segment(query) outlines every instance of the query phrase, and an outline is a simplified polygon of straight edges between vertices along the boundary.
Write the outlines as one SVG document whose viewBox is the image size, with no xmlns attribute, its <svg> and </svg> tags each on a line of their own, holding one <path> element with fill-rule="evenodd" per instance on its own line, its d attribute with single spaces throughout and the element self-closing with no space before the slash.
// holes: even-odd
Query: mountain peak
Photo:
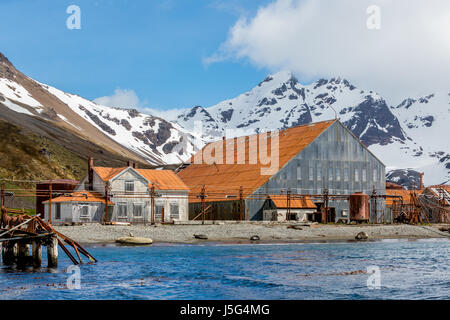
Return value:
<svg viewBox="0 0 450 320">
<path fill-rule="evenodd" d="M 258 84 L 258 87 L 261 87 L 264 83 L 277 84 L 281 84 L 291 82 L 297 83 L 298 81 L 294 74 L 290 71 L 284 70 L 286 71 L 281 71 L 273 74 L 269 74 L 263 81 Z"/>
<path fill-rule="evenodd" d="M 13 65 L 12 64 L 4 54 L 0 52 L 0 63 L 5 63 L 9 65 Z"/>
</svg>

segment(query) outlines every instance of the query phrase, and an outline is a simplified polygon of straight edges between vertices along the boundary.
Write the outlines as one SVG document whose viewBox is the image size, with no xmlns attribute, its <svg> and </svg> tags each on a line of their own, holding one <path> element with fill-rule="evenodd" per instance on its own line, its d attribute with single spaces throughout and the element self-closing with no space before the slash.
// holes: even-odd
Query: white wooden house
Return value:
<svg viewBox="0 0 450 320">
<path fill-rule="evenodd" d="M 151 194 L 154 193 L 154 214 L 155 222 L 170 222 L 176 220 L 188 220 L 188 188 L 175 173 L 170 170 L 161 170 L 139 169 L 129 161 L 129 166 L 120 168 L 102 167 L 95 167 L 90 158 L 88 174 L 75 190 L 72 196 L 62 196 L 52 200 L 52 223 L 79 222 L 101 222 L 105 214 L 105 200 L 107 195 L 110 202 L 108 206 L 108 221 L 139 223 L 151 222 Z M 45 204 L 46 216 L 48 218 L 48 200 Z"/>
</svg>

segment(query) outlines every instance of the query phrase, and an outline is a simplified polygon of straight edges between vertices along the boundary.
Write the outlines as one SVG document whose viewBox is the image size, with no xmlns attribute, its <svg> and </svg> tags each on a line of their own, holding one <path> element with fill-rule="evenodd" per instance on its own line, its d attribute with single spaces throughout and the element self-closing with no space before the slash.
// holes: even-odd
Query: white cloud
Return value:
<svg viewBox="0 0 450 320">
<path fill-rule="evenodd" d="M 149 108 L 141 108 L 140 110 L 142 113 L 151 115 L 165 119 L 167 121 L 173 121 L 177 120 L 177 116 L 188 109 L 187 108 L 183 108 L 177 109 L 176 108 L 172 109 L 164 110 Z"/>
<path fill-rule="evenodd" d="M 111 107 L 132 108 L 138 108 L 143 107 L 146 103 L 141 101 L 133 90 L 129 89 L 116 88 L 113 95 L 100 97 L 93 100 L 97 104 Z"/>
<path fill-rule="evenodd" d="M 204 59 L 204 63 L 215 63 L 229 58 L 247 59 L 259 67 L 265 67 L 275 71 L 282 69 L 289 69 L 296 73 L 302 81 L 307 81 L 321 77 L 342 76 L 362 87 L 376 90 L 381 94 L 396 100 L 405 96 L 424 94 L 438 90 L 450 90 L 450 1 L 444 0 L 302 0 L 279 0 L 259 9 L 255 17 L 241 17 L 230 30 L 228 38 L 211 57 Z M 380 6 L 381 30 L 372 30 L 367 28 L 367 21 L 370 15 L 366 11 L 370 5 Z"/>
<path fill-rule="evenodd" d="M 176 120 L 177 116 L 182 112 L 187 110 L 187 108 L 182 108 L 178 109 L 176 108 L 165 110 L 146 107 L 148 101 L 141 101 L 137 95 L 134 90 L 117 88 L 111 96 L 106 96 L 97 98 L 93 100 L 97 104 L 110 107 L 130 108 L 134 108 L 145 114 L 151 115 L 162 118 L 168 121 Z"/>
</svg>

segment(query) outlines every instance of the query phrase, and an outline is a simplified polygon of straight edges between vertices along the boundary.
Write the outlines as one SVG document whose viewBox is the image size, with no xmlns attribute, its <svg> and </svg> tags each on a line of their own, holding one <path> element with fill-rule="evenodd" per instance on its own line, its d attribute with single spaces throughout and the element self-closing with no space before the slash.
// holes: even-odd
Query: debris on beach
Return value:
<svg viewBox="0 0 450 320">
<path fill-rule="evenodd" d="M 259 241 L 260 239 L 261 238 L 257 235 L 254 235 L 250 237 L 250 240 L 253 241 Z"/>
</svg>

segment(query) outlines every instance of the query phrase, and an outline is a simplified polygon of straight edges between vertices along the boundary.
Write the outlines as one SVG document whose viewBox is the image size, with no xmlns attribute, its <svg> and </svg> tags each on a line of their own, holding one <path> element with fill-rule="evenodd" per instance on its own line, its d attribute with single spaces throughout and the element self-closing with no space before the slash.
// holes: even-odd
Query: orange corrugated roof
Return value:
<svg viewBox="0 0 450 320">
<path fill-rule="evenodd" d="M 411 192 L 415 192 L 411 190 L 399 189 L 386 189 L 386 195 L 397 196 L 401 196 L 403 200 L 403 204 L 411 204 Z M 386 205 L 392 205 L 394 201 L 400 201 L 400 198 L 396 198 L 388 197 L 386 199 Z M 423 192 L 423 188 L 422 190 L 415 190 L 416 194 L 420 194 Z"/>
<path fill-rule="evenodd" d="M 173 171 L 169 170 L 163 170 L 141 169 L 132 169 L 135 170 L 150 182 L 149 185 L 150 188 L 152 183 L 155 183 L 155 188 L 159 190 L 188 190 L 188 188 L 183 182 Z M 115 177 L 123 171 L 130 167 L 113 168 L 109 167 L 94 167 L 95 171 L 103 181 L 109 181 Z"/>
<path fill-rule="evenodd" d="M 237 164 L 237 147 L 234 139 L 229 139 L 225 140 L 226 147 L 235 144 L 234 160 L 235 164 L 213 164 L 209 165 L 204 162 L 200 164 L 191 163 L 188 167 L 178 173 L 178 175 L 189 188 L 192 201 L 195 202 L 194 197 L 199 194 L 203 185 L 205 185 L 207 195 L 216 194 L 213 196 L 209 196 L 206 200 L 207 202 L 216 201 L 224 201 L 226 194 L 238 194 L 240 186 L 244 187 L 246 197 L 269 180 L 270 175 L 261 175 L 260 169 L 268 166 L 261 163 L 258 158 L 257 164 L 249 164 L 249 137 L 246 137 L 245 152 L 245 164 Z M 307 146 L 337 120 L 326 121 L 294 127 L 279 132 L 279 168 L 281 168 L 290 160 Z M 267 145 L 270 155 L 270 141 Z M 225 142 L 217 140 L 216 144 Z M 206 146 L 200 152 L 204 153 Z M 224 159 L 226 153 L 224 150 Z M 224 200 L 220 200 L 221 196 Z"/>
<path fill-rule="evenodd" d="M 300 198 L 294 197 L 296 198 L 291 198 L 290 203 L 290 208 L 312 209 L 316 209 L 317 208 L 313 201 L 308 197 L 304 197 Z M 273 202 L 277 208 L 287 208 L 287 195 L 269 195 L 270 198 Z"/>
<path fill-rule="evenodd" d="M 99 193 L 90 191 L 78 191 L 76 192 L 75 192 L 70 195 L 65 196 L 67 195 L 62 196 L 52 199 L 52 203 L 65 202 L 100 202 L 104 203 L 105 202 L 105 198 Z M 109 200 L 108 205 L 114 205 L 114 203 L 110 201 Z M 48 204 L 49 200 L 42 202 Z"/>
<path fill-rule="evenodd" d="M 184 183 L 173 171 L 169 170 L 161 170 L 139 169 L 135 169 L 149 181 L 151 187 L 151 183 L 155 183 L 155 189 L 162 190 L 188 190 L 188 187 Z"/>
<path fill-rule="evenodd" d="M 94 167 L 94 170 L 99 176 L 103 181 L 109 181 L 124 170 L 128 168 L 128 167 L 113 168 L 111 167 Z"/>
</svg>

